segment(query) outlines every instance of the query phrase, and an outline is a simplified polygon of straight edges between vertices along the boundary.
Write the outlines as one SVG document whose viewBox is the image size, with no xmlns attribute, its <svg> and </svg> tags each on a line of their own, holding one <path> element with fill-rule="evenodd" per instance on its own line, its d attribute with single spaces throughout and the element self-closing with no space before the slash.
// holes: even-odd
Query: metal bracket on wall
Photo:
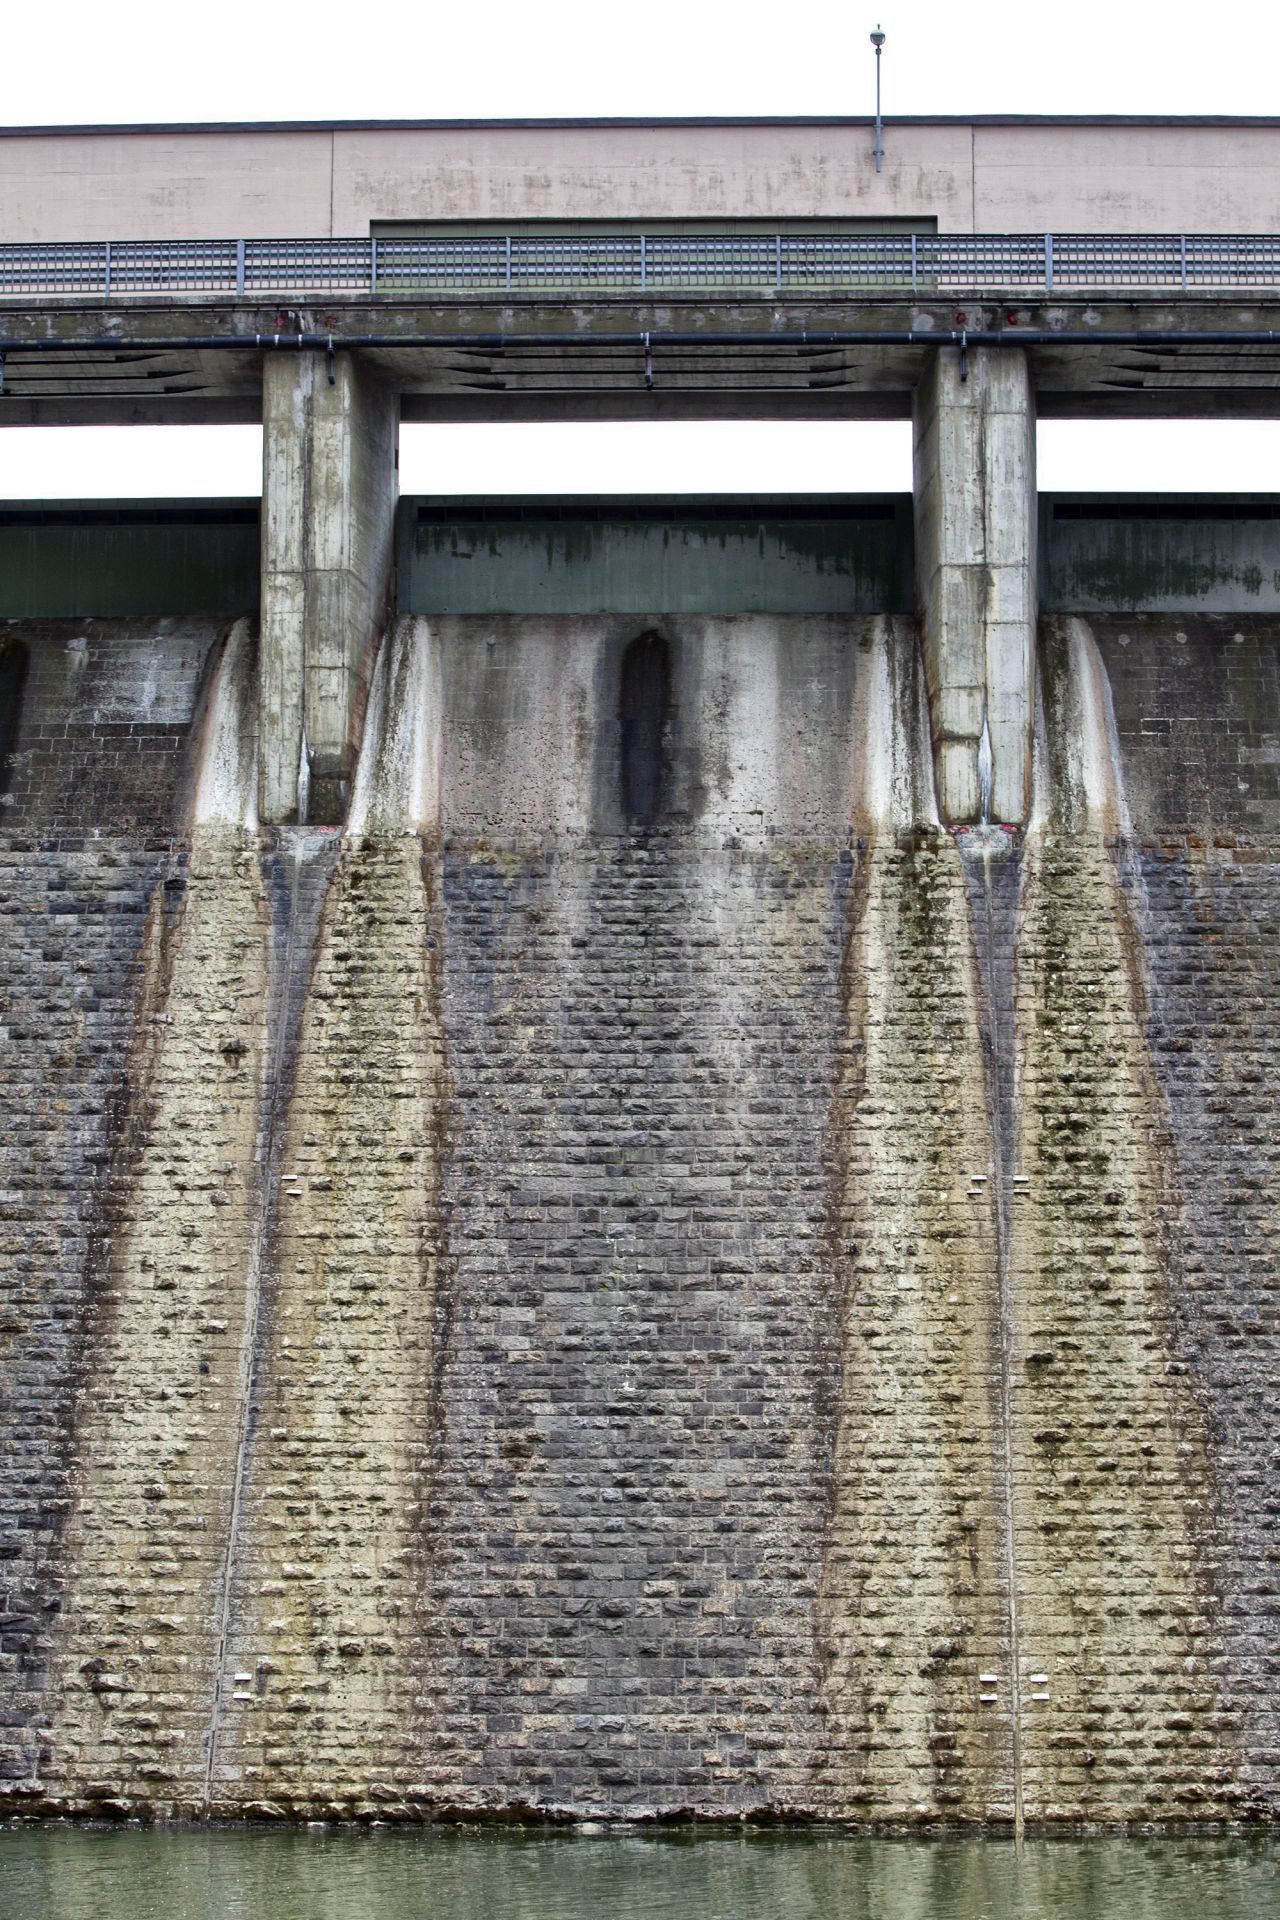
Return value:
<svg viewBox="0 0 1280 1920">
<path fill-rule="evenodd" d="M 959 342 L 959 379 L 962 384 L 967 383 L 968 371 L 968 347 L 967 332 L 962 330 Z"/>
<path fill-rule="evenodd" d="M 328 383 L 331 387 L 336 385 L 336 352 L 332 333 L 330 333 L 327 340 L 327 371 Z"/>
<path fill-rule="evenodd" d="M 644 355 L 644 378 L 646 390 L 654 390 L 654 379 L 650 335 L 646 332 L 642 335 Z"/>
</svg>

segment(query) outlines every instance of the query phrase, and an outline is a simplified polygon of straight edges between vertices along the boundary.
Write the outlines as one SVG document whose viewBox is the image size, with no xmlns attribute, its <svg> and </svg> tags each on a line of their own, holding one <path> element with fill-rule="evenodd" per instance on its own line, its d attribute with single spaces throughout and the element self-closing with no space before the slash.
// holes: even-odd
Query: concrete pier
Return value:
<svg viewBox="0 0 1280 1920">
<path fill-rule="evenodd" d="M 991 743 L 991 786 L 985 809 L 999 822 L 1022 824 L 1028 808 L 1033 713 L 1036 590 L 1035 410 L 1027 357 L 1017 349 L 939 350 L 916 391 L 914 413 L 915 566 L 931 711 L 939 805 L 947 822 L 964 823 L 980 819 L 985 803 L 979 764 L 984 727 Z"/>
<path fill-rule="evenodd" d="M 263 370 L 262 648 L 260 712 L 260 812 L 267 823 L 340 821 L 351 774 L 373 643 L 384 624 L 397 494 L 398 399 L 349 354 L 266 355 Z"/>
</svg>

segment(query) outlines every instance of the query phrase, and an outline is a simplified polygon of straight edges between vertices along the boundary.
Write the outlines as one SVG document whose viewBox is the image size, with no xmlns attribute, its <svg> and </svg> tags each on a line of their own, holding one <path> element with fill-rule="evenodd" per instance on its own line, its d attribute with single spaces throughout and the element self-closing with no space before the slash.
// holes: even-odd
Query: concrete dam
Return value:
<svg viewBox="0 0 1280 1920">
<path fill-rule="evenodd" d="M 0 506 L 0 1800 L 7 1815 L 150 1820 L 795 1819 L 873 1826 L 1269 1822 L 1280 1816 L 1280 1134 L 1280 499 L 1037 492 L 1037 421 L 1280 415 L 1280 121 L 980 117 L 885 122 L 837 120 L 331 123 L 0 132 L 0 426 L 262 423 L 262 501 L 28 502 Z M 400 498 L 401 422 L 910 418 L 911 496 Z"/>
<path fill-rule="evenodd" d="M 444 1812 L 820 1817 L 872 1822 L 1268 1818 L 1277 1812 L 1276 1153 L 1280 509 L 1272 502 L 1041 500 L 1039 659 L 1028 819 L 947 826 L 937 804 L 923 656 L 910 606 L 910 501 L 400 503 L 396 612 L 373 661 L 350 791 L 337 824 L 261 822 L 255 506 L 0 509 L 11 616 L 0 629 L 4 772 L 3 1623 L 4 1800 L 11 1809 L 115 1815 L 425 1818 Z"/>
</svg>

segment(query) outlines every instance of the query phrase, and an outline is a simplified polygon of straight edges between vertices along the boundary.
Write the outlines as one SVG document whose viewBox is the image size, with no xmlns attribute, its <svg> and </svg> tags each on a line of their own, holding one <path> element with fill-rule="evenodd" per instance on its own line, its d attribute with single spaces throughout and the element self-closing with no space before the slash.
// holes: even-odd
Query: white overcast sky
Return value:
<svg viewBox="0 0 1280 1920">
<path fill-rule="evenodd" d="M 645 0 L 630 6 L 586 0 L 466 0 L 293 7 L 229 0 L 199 10 L 156 0 L 63 0 L 59 6 L 9 7 L 0 34 L 0 123 L 7 125 L 255 119 L 847 113 L 871 110 L 875 76 L 867 35 L 877 21 L 885 28 L 884 89 L 886 114 L 987 112 L 1274 113 L 1280 110 L 1280 10 L 1266 0 L 1220 0 L 1214 6 L 1081 0 L 1050 7 L 1004 0 L 963 8 L 948 0 L 888 0 L 867 6 L 812 0 L 801 6 L 746 0 Z M 406 492 L 907 489 L 911 456 L 905 424 L 835 423 L 405 428 L 401 478 Z M 0 497 L 257 492 L 257 430 L 131 428 L 0 432 Z M 1280 489 L 1280 423 L 1049 423 L 1040 434 L 1040 485 L 1047 488 Z"/>
</svg>

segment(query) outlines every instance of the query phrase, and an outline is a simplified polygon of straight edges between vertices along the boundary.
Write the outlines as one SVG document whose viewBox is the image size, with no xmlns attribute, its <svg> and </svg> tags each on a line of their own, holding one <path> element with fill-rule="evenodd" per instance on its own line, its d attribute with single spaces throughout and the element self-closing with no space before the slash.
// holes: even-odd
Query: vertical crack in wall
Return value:
<svg viewBox="0 0 1280 1920">
<path fill-rule="evenodd" d="M 236 1540 L 223 1678 L 222 1740 L 210 1795 L 214 1810 L 395 1816 L 419 1790 L 422 1764 L 416 1700 L 420 1679 L 423 1517 L 433 1436 L 434 1294 L 444 1062 L 438 1010 L 439 926 L 434 804 L 425 812 L 423 734 L 439 726 L 425 623 L 408 623 L 387 641 L 377 670 L 351 824 L 330 884 L 312 961 L 294 971 L 307 988 L 273 1155 L 272 1291 L 257 1358 L 253 1429 Z"/>
<path fill-rule="evenodd" d="M 900 768 L 920 765 L 914 641 L 904 624 L 864 666 L 856 753 L 863 766 L 864 872 L 846 954 L 846 1041 L 834 1120 L 834 1227 L 845 1295 L 839 1420 L 819 1624 L 826 1664 L 827 1734 L 822 1766 L 828 1810 L 867 1819 L 1014 1818 L 1014 1790 L 1006 1580 L 1002 1548 L 999 1398 L 991 1375 L 999 1344 L 992 1150 L 964 871 L 952 840 L 930 824 L 931 796 L 914 795 Z"/>
</svg>

